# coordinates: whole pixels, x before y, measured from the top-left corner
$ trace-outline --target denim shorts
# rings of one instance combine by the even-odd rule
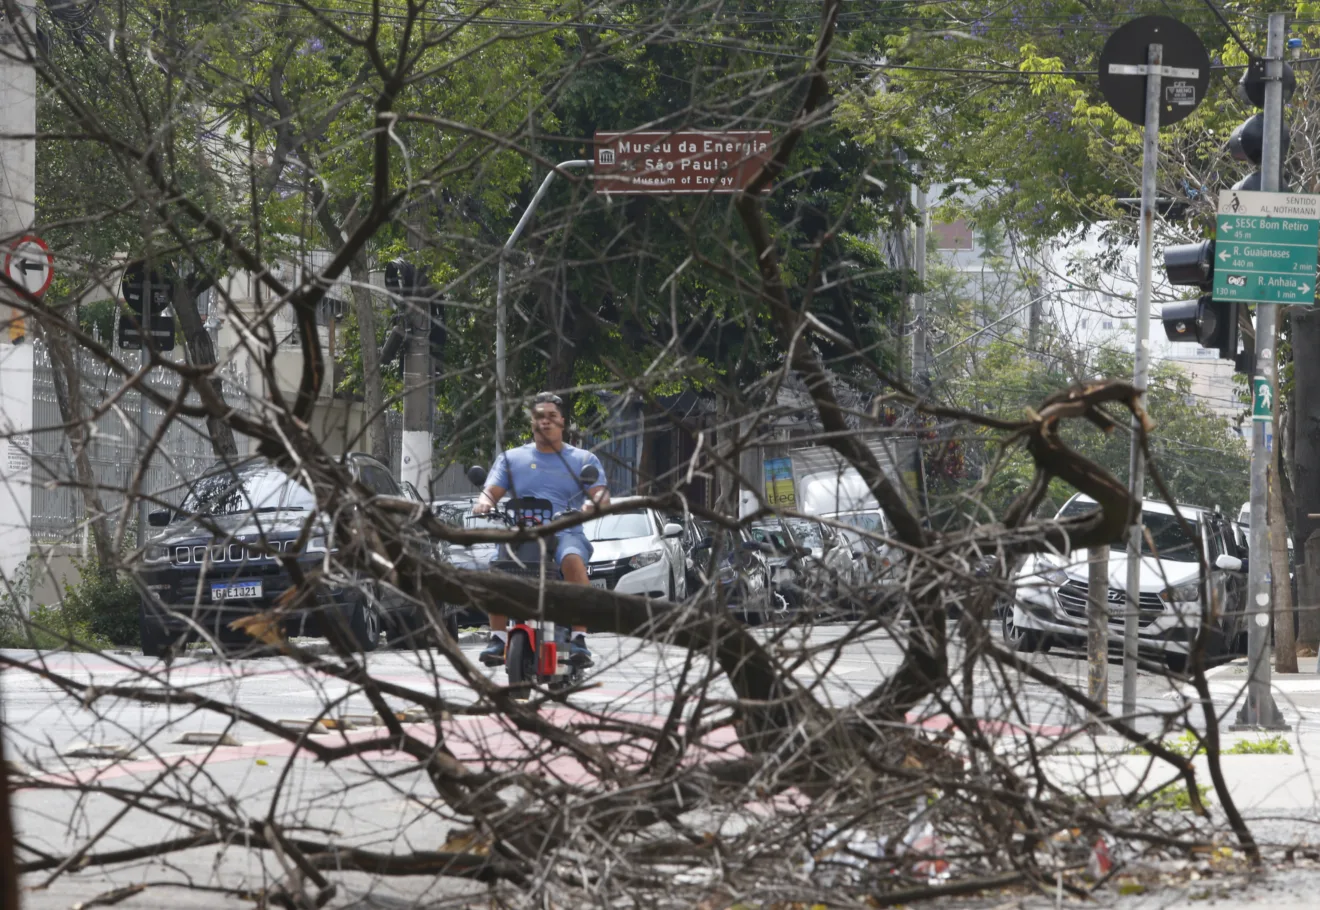
[[[556,536],[556,562],[562,569],[562,564],[565,557],[571,554],[579,555],[585,565],[589,564],[594,549],[580,526],[558,532]]]

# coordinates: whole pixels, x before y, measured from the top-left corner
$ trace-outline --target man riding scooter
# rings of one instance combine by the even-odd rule
[[[517,497],[535,497],[550,500],[556,513],[579,508],[586,513],[609,503],[609,495],[603,466],[594,453],[566,444],[563,440],[565,417],[562,398],[549,392],[541,392],[534,398],[530,412],[534,441],[499,454],[494,462],[481,495],[473,510],[478,515],[490,513],[510,489]],[[589,585],[587,568],[593,549],[580,525],[557,532],[555,558],[564,580],[574,584]],[[501,666],[505,663],[508,617],[491,613],[491,641],[479,657],[486,666]],[[585,627],[574,626],[568,660],[578,667],[588,667],[593,662],[585,641]],[[589,464],[596,469],[600,482],[585,491],[579,478]]]

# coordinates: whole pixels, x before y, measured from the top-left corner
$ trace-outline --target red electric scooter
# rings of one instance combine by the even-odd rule
[[[508,629],[505,653],[505,668],[513,698],[528,699],[533,683],[557,691],[573,687],[583,680],[582,668],[569,661],[570,628],[542,618],[534,620],[514,620]],[[511,544],[500,543],[490,563],[491,570],[517,575],[542,583],[546,580],[562,580],[555,559],[557,541],[554,535],[550,537]],[[522,529],[539,526],[577,511],[572,509],[552,515],[553,505],[549,500],[535,497],[513,497],[496,506],[490,514],[502,518],[511,529]],[[580,479],[584,491],[596,483],[600,472],[589,464],[583,470]],[[487,475],[484,468],[474,465],[466,474],[476,487],[484,487]]]

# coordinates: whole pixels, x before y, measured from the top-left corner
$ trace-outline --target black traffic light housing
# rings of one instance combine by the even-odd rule
[[[1166,247],[1164,251],[1164,268],[1170,285],[1197,287],[1203,294],[1197,299],[1163,305],[1161,319],[1168,339],[1173,342],[1196,343],[1203,347],[1218,349],[1220,358],[1233,360],[1241,367],[1238,355],[1240,303],[1213,300],[1209,293],[1213,285],[1215,240],[1205,240],[1199,242]]]
[[[386,264],[385,275],[385,287],[405,300],[420,306],[423,301],[429,301],[428,342],[433,368],[437,370],[444,361],[447,335],[445,326],[443,304],[436,289],[430,285],[427,271],[400,258]],[[382,363],[388,363],[401,354],[405,335],[410,327],[409,319],[396,316],[382,351]]]
[[[1168,246],[1164,250],[1164,267],[1168,282],[1176,286],[1195,286],[1207,291],[1213,285],[1213,277],[1215,240],[1205,240],[1195,243]]]
[[[1228,150],[1234,159],[1261,165],[1263,151],[1264,119],[1263,112],[1254,114],[1236,128],[1229,139]],[[1251,61],[1239,81],[1236,91],[1239,100],[1259,108],[1264,108],[1265,76],[1265,60],[1257,58]],[[1284,105],[1290,99],[1296,88],[1296,76],[1291,66],[1284,61],[1282,74],[1283,96]],[[1260,191],[1262,186],[1261,172],[1257,170],[1232,185],[1233,190]],[[1290,142],[1290,131],[1286,118],[1281,125],[1280,163],[1285,162]],[[1286,185],[1279,188],[1286,190]]]
[[[1236,302],[1216,301],[1207,296],[1196,299],[1163,305],[1161,315],[1167,338],[1173,342],[1194,342],[1205,348],[1218,348],[1221,359],[1236,359],[1238,340],[1238,315]]]

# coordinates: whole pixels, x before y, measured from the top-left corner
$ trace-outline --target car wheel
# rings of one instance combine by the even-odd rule
[[[524,700],[530,697],[531,684],[535,676],[535,659],[527,633],[520,631],[513,631],[509,636],[506,651],[506,668],[511,696],[516,699]]]
[[[1180,674],[1184,673],[1186,669],[1188,660],[1188,655],[1175,652],[1166,652],[1164,656],[1164,661],[1167,668],[1171,673]]]
[[[144,656],[155,658],[168,658],[172,654],[174,642],[164,624],[153,618],[148,616],[145,605],[140,605],[139,612],[139,626],[140,642]]]
[[[1010,607],[1002,616],[1001,625],[1004,640],[1014,652],[1025,653],[1049,650],[1044,638],[1038,631],[1018,627],[1013,618],[1014,612]]]
[[[376,608],[369,603],[363,602],[357,605],[350,621],[350,628],[355,646],[363,652],[372,652],[379,646],[381,638],[381,620],[380,615]]]

